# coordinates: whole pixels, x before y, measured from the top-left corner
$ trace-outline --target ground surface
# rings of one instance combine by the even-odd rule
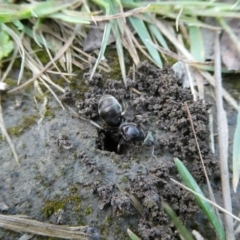
[[[31,123],[22,130],[18,136],[11,136],[20,157],[20,167],[15,163],[8,145],[5,141],[0,140],[0,201],[5,202],[10,208],[3,213],[10,214],[24,214],[41,221],[51,221],[58,224],[79,225],[88,225],[95,228],[103,239],[128,239],[125,229],[130,228],[143,239],[179,239],[178,234],[161,206],[163,201],[168,203],[187,226],[191,229],[195,229],[208,239],[215,239],[214,233],[208,225],[206,220],[200,212],[192,196],[184,190],[171,182],[170,177],[180,181],[173,159],[177,157],[183,161],[198,183],[204,187],[205,181],[197,150],[184,103],[187,102],[192,117],[205,164],[210,178],[215,191],[219,191],[219,172],[218,165],[208,146],[208,108],[201,101],[193,102],[191,93],[189,89],[183,89],[181,80],[175,76],[170,68],[159,70],[145,61],[137,67],[135,75],[129,70],[128,89],[124,87],[121,81],[109,80],[103,81],[100,75],[96,76],[92,82],[87,80],[88,73],[80,77],[81,81],[87,81],[88,87],[82,99],[73,98],[76,90],[71,89],[73,95],[63,96],[62,100],[66,105],[66,109],[70,106],[82,117],[93,120],[103,127],[103,121],[99,118],[97,106],[100,97],[106,94],[112,94],[123,106],[126,102],[128,106],[125,117],[128,122],[142,123],[146,130],[150,130],[154,134],[155,158],[151,156],[152,147],[136,146],[125,142],[121,148],[120,154],[114,152],[121,135],[100,130],[88,122],[72,116],[71,110],[62,110],[54,100],[49,103],[49,109],[53,109],[54,114],[45,117],[41,125],[37,125],[38,111],[31,95],[23,95],[23,105],[15,110],[15,97],[7,98],[2,103],[7,128],[12,130],[15,126],[23,128],[26,118]],[[21,234],[11,233],[7,231],[0,231],[0,239],[13,239]],[[64,212],[59,219],[54,214],[63,208]],[[136,203],[138,210],[132,206],[131,201]],[[33,239],[48,239],[41,237],[33,237]]]

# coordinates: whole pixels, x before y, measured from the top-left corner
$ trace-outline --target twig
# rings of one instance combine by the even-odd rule
[[[46,236],[56,237],[68,239],[88,239],[88,235],[83,231],[87,229],[87,226],[72,227],[56,225],[52,224],[45,223],[38,221],[15,215],[12,216],[0,214],[0,227],[18,232],[24,232],[31,233],[39,235]]]
[[[187,103],[185,101],[185,106],[188,116],[191,126],[193,132],[197,147],[199,156],[200,158],[204,173],[207,183],[209,193],[210,197],[213,202],[216,202],[211,185],[208,177],[207,173],[202,156],[199,144],[197,138],[192,119]],[[216,212],[218,216],[220,221],[221,221],[221,219],[219,215],[219,213],[217,210]]]
[[[228,163],[227,159],[228,153],[228,130],[226,114],[223,107],[222,90],[221,66],[220,48],[219,37],[219,32],[216,32],[215,39],[215,49],[214,47],[215,55],[215,82],[216,82],[215,86],[216,98],[217,111],[218,133],[218,139],[219,155],[221,175],[222,187],[223,203],[224,207],[228,212],[232,212],[232,206],[230,190],[229,177]],[[226,214],[225,213],[224,218],[225,222],[226,234],[228,240],[235,240],[234,232],[233,223],[233,218]]]

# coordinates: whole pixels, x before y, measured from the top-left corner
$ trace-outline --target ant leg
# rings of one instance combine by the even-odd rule
[[[96,127],[102,130],[104,130],[104,128],[100,126],[100,125],[95,122],[91,120],[89,120],[90,123]]]
[[[127,111],[128,105],[126,102],[123,102],[123,110],[121,114],[122,118],[123,116],[126,112]],[[124,119],[125,119],[125,118],[124,117]]]
[[[102,129],[100,130],[111,131],[118,131],[118,127],[103,127],[99,125],[99,124],[94,121],[90,120],[88,120],[91,124],[97,128]]]
[[[117,153],[120,153],[120,148],[124,140],[123,139],[122,137],[119,141],[117,148]]]
[[[151,154],[153,158],[157,161],[158,160],[154,153],[154,144],[152,147],[152,154]]]
[[[153,135],[151,131],[148,131],[146,136],[142,144],[142,145],[151,146],[152,144],[152,151],[151,156],[156,160],[158,160],[154,153],[154,139]]]
[[[145,132],[146,130],[146,129],[142,123],[139,123],[139,125]],[[147,137],[145,138],[149,137],[150,134],[153,134],[149,131],[148,130]],[[152,138],[153,138],[153,137],[152,136]]]
[[[153,135],[151,131],[148,131],[146,136],[142,144],[143,145],[149,146],[154,145],[154,139]]]

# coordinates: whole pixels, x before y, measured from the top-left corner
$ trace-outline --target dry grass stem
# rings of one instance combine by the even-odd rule
[[[138,41],[132,33],[128,33],[130,34],[132,39],[134,43],[141,53],[155,65],[157,65],[156,63],[144,49],[139,43]],[[137,65],[139,64],[134,63]]]
[[[136,50],[136,48],[133,42],[133,38],[132,37],[133,35],[126,23],[124,23],[123,26],[123,30],[124,32],[122,40],[123,40],[123,44],[125,47],[129,52],[132,58],[135,65],[137,65],[141,62],[140,61],[138,54]]]
[[[210,200],[198,193],[189,188],[177,181],[171,178],[169,179],[181,187],[185,189],[190,192],[199,197],[205,201],[209,203],[213,206],[220,210],[222,212],[226,214],[232,218],[238,221],[239,222],[240,222],[240,218],[239,218],[217,204]]]
[[[29,80],[23,84],[9,91],[8,92],[8,93],[12,93],[17,91],[27,86],[38,78],[52,65],[52,61],[50,61],[41,71]],[[72,40],[73,41],[77,31],[78,31],[79,27],[78,24],[75,29],[75,30],[72,35],[64,45],[61,50],[57,53],[53,60],[54,61],[58,60],[70,46],[72,44]]]
[[[149,41],[147,41],[151,44],[160,52],[162,53],[160,54],[164,54],[175,59],[179,61],[181,61],[192,66],[208,66],[213,64],[210,62],[200,62],[192,60],[190,60],[185,57],[175,53],[160,46],[153,43],[154,42]]]
[[[157,20],[155,22],[156,25],[162,33],[163,34],[165,35],[176,48],[177,49],[189,60],[194,60],[192,56],[189,52],[179,41],[173,33],[172,35],[172,31],[167,28],[161,21]]]
[[[46,70],[47,73],[50,73],[56,75],[61,75],[73,77],[73,76],[77,76],[77,74],[73,73],[58,72],[51,70]]]
[[[227,102],[236,110],[238,111],[239,108],[238,105],[237,101],[222,87],[222,95]],[[213,76],[209,73],[205,71],[200,71],[200,72],[207,81],[214,87],[215,87],[215,80]]]
[[[192,130],[195,140],[198,151],[198,152],[201,162],[203,170],[207,183],[209,194],[212,201],[212,202],[216,202],[214,195],[209,179],[204,163],[204,161],[202,157],[201,151],[197,138],[196,133],[193,122],[191,114],[188,107],[187,103],[185,102],[184,104],[188,115],[188,119],[189,119]],[[219,219],[221,222],[221,219],[218,211],[215,209]]]
[[[69,239],[89,239],[87,234],[83,232],[88,228],[83,226],[77,227],[72,227],[57,225],[40,222],[35,220],[27,219],[27,218],[16,215],[11,216],[7,215],[4,215],[0,214],[0,227],[3,228],[14,231],[19,232],[24,232],[39,235],[45,236],[62,238]]]
[[[214,123],[213,118],[212,106],[209,110],[209,123],[210,139],[210,148],[215,155],[215,147],[214,134],[213,121]]]
[[[58,71],[58,72],[62,77],[64,79],[68,82],[70,82],[60,70],[55,62],[55,60],[54,62],[51,54],[47,46],[46,40],[41,32],[40,35],[43,41],[45,48],[45,49],[47,52],[49,57],[52,62],[52,63],[54,66]]]
[[[179,25],[181,33],[184,39],[188,45],[190,45],[190,41],[187,28],[186,27],[183,23],[184,22],[180,22]]]
[[[191,73],[190,68],[191,67],[187,64],[185,64],[186,71],[188,78],[188,79],[190,86],[191,92],[193,96],[193,100],[196,101],[197,101],[198,98],[197,93],[194,87],[194,80]]]
[[[17,45],[19,52],[21,56],[21,65],[19,74],[17,82],[18,86],[20,84],[21,78],[22,78],[25,64],[25,57],[26,53],[24,47],[22,43],[23,36],[24,36],[22,32],[21,34],[15,29],[16,28],[12,26],[13,29],[10,28],[6,25],[2,23],[2,27],[12,38]],[[15,31],[13,30],[14,28],[15,30]]]
[[[142,93],[136,89],[134,88],[130,88],[130,91],[134,92],[139,95],[142,95]]]
[[[203,76],[199,74],[200,73],[194,70],[196,69],[193,69],[196,82],[198,91],[199,99],[203,100],[205,103],[204,98],[204,81]]]
[[[112,20],[121,18],[125,18],[131,16],[144,12],[148,9],[150,5],[149,5],[145,7],[143,7],[135,8],[131,10],[123,12],[120,12],[116,14],[112,15],[106,15],[98,16],[94,16],[94,20],[97,22]]]
[[[216,32],[215,39],[215,45],[214,49],[215,55],[215,79],[216,84],[215,86],[216,100],[217,112],[218,134],[218,141],[219,155],[221,175],[222,187],[223,203],[224,207],[228,212],[232,212],[232,203],[231,198],[229,178],[228,161],[228,129],[226,113],[223,107],[222,90],[221,64],[220,44],[219,41],[219,32]],[[225,223],[226,235],[228,240],[235,240],[234,232],[233,223],[233,218],[226,214],[224,215]]]
[[[1,101],[1,97],[0,99],[0,126],[3,138],[7,138],[6,139],[12,151],[14,157],[18,165],[20,166],[20,165],[17,154],[15,150],[14,144],[12,142],[10,136],[9,136],[4,123],[2,112]]]
[[[43,75],[39,77],[39,79],[47,89],[51,92],[63,109],[65,109],[61,102],[55,93],[50,87],[48,84],[50,84],[60,91],[64,93],[64,89],[63,89],[58,85],[53,82],[47,74],[41,74]],[[30,55],[27,52],[29,51],[26,51],[26,63],[29,68],[30,69],[31,69],[34,75],[36,75],[40,72],[43,67],[43,66],[40,60],[35,56],[35,58],[34,58]],[[23,40],[25,48],[28,50],[31,49],[30,45],[26,39]]]
[[[204,238],[202,237],[200,233],[195,230],[194,231],[193,229],[192,234],[196,240],[204,240]]]
[[[95,58],[76,46],[77,45],[81,46],[82,45],[82,41],[79,40],[79,38],[75,39],[74,38],[75,44],[71,44],[70,46],[73,51],[72,52],[72,64],[81,69],[84,69],[84,67],[82,63],[76,61],[74,58],[80,59],[81,61],[82,62],[89,63],[90,59],[91,59],[96,62],[96,58]],[[67,39],[62,38],[60,33],[58,34],[55,33],[60,31],[56,30],[55,29],[56,32],[53,31],[49,28],[43,24],[41,26],[42,31],[55,38],[55,44],[57,39],[63,43],[67,41]],[[111,70],[109,66],[108,66],[106,62],[102,61],[99,65],[98,68],[103,71],[106,72],[110,72]],[[62,67],[65,68],[65,62],[64,57],[61,57],[59,60]],[[66,26],[64,25],[66,24],[62,23],[60,24]],[[76,34],[77,37],[80,34]],[[74,27],[72,24],[72,28]],[[69,24],[68,27],[70,28]]]
[[[180,8],[180,9],[175,22],[176,29],[177,33],[179,29],[179,23],[180,19],[183,9],[184,8]]]
[[[141,216],[144,216],[144,210],[140,202],[133,194],[129,193],[126,191],[125,190],[122,186],[116,183],[117,186],[120,191],[121,192],[127,194],[128,198],[129,198],[131,203],[135,209],[139,212]]]
[[[29,68],[33,73],[33,75],[37,75],[41,70],[43,67],[42,63],[38,57],[37,56],[33,57],[27,53],[26,56],[26,63]],[[61,92],[64,92],[64,89],[59,86],[59,85],[54,83],[47,74],[43,73],[42,76],[39,77],[40,80],[43,80],[47,82],[53,86],[54,87]],[[23,40],[25,46],[27,50],[32,48],[30,46],[26,40]]]

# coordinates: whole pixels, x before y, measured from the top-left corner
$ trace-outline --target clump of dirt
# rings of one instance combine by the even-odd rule
[[[69,150],[74,148],[73,144],[72,144],[67,135],[62,135],[62,134],[58,137],[57,141],[56,141],[59,148],[63,148]]]
[[[201,101],[193,101],[191,91],[183,88],[181,79],[176,76],[170,67],[159,69],[145,61],[138,66],[134,73],[131,69],[128,75],[127,90],[120,81],[108,79],[99,87],[99,78],[95,81],[89,81],[89,90],[84,95],[84,99],[76,101],[76,105],[79,110],[79,116],[96,121],[104,129],[98,130],[96,141],[96,148],[113,152],[121,138],[121,134],[117,131],[110,131],[99,117],[98,112],[98,101],[105,93],[114,96],[123,106],[126,102],[128,106],[125,116],[125,121],[144,125],[144,129],[153,132],[156,158],[151,157],[151,153],[146,148],[134,146],[128,142],[124,142],[126,146],[120,158],[121,163],[129,164],[124,171],[124,181],[120,181],[120,177],[116,177],[110,185],[100,181],[92,183],[92,190],[99,198],[99,209],[105,209],[112,206],[114,214],[126,216],[131,216],[134,210],[130,203],[130,196],[134,196],[140,203],[142,207],[141,217],[139,217],[138,232],[143,239],[179,239],[174,227],[162,208],[162,202],[167,202],[173,209],[184,223],[187,223],[198,209],[191,194],[171,182],[169,178],[179,178],[173,160],[173,156],[182,159],[198,183],[205,184],[205,179],[200,161],[197,147],[184,102],[187,103],[192,119],[201,151],[210,179],[218,180],[219,176],[218,166],[208,146],[208,116],[207,111],[210,105],[206,105]],[[126,191],[118,193],[119,180]],[[123,166],[112,163],[118,172]],[[109,146],[115,141],[115,147]],[[139,168],[134,170],[137,164]]]
[[[89,158],[85,152],[81,152],[78,156],[87,167],[88,169],[88,173],[94,172],[96,175],[100,174],[101,170],[102,170],[100,166],[97,166],[96,161],[92,159]]]

